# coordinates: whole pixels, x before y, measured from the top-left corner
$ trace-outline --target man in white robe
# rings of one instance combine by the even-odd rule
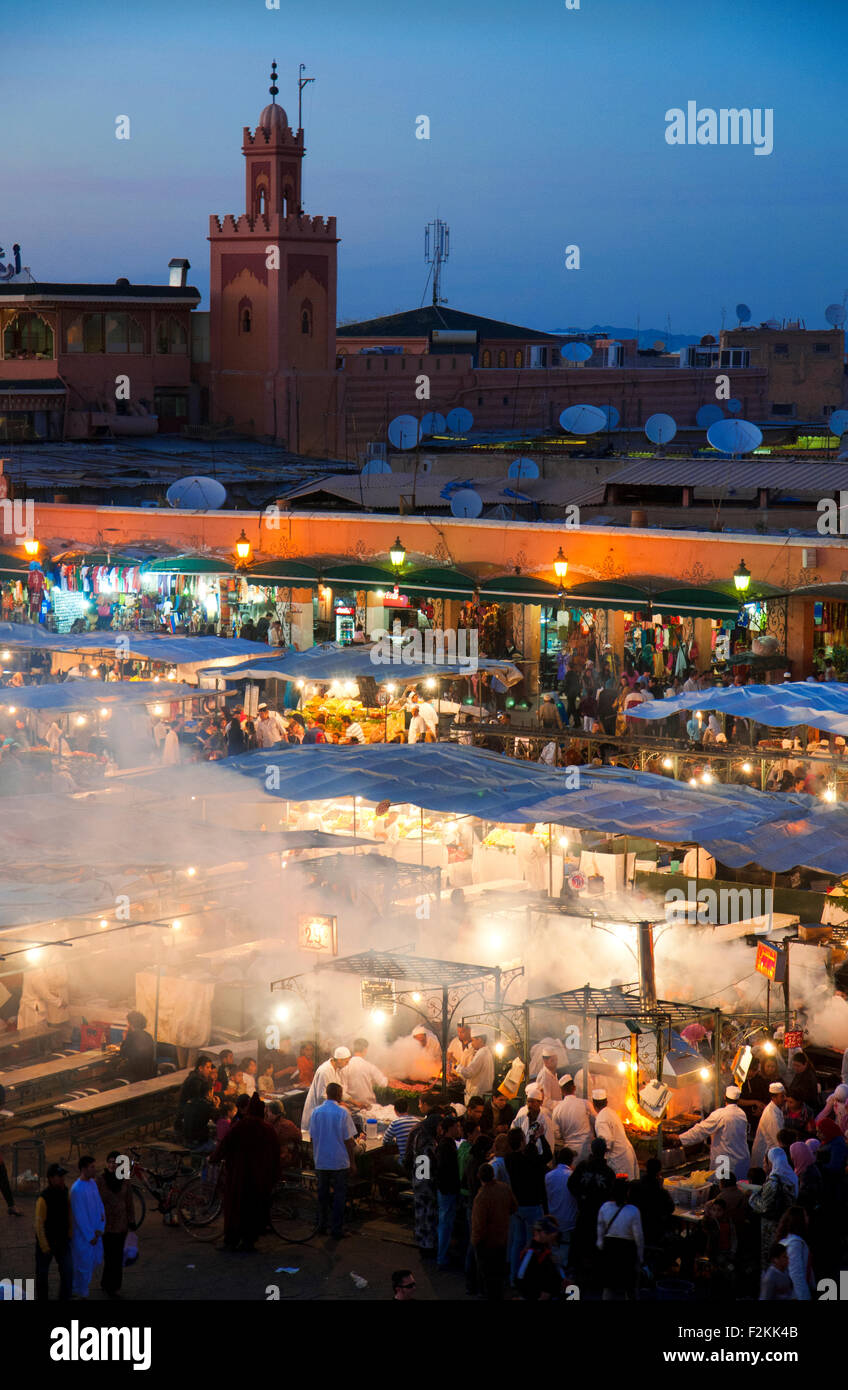
[[[353,1054],[344,1072],[343,1078],[351,1102],[359,1108],[368,1109],[376,1104],[375,1086],[388,1087],[388,1079],[376,1065],[369,1061],[366,1055],[369,1045],[367,1039],[359,1038],[354,1041]]]
[[[351,1058],[350,1050],[342,1045],[335,1049],[333,1057],[321,1064],[316,1070],[305,1101],[301,1121],[302,1130],[308,1129],[308,1122],[313,1110],[323,1103],[326,1098],[327,1085],[334,1082],[342,1086],[343,1093],[347,1099],[345,1071]]]
[[[526,1104],[519,1109],[510,1128],[521,1128],[528,1142],[535,1141],[538,1152],[542,1152],[540,1137],[544,1136],[552,1152],[554,1151],[555,1141],[553,1125],[550,1117],[542,1108],[542,1092],[536,1084],[532,1083],[525,1088]]]
[[[595,1113],[590,1102],[577,1095],[574,1079],[567,1073],[559,1078],[563,1097],[553,1111],[552,1118],[557,1146],[569,1148],[574,1152],[574,1165],[588,1157],[594,1132]]]
[[[741,1092],[737,1086],[733,1085],[726,1088],[726,1104],[714,1110],[704,1119],[679,1136],[683,1147],[708,1139],[710,1140],[710,1168],[714,1171],[723,1168],[722,1159],[727,1161],[729,1172],[718,1171],[718,1177],[727,1176],[732,1173],[740,1180],[747,1178],[750,1159],[747,1137],[747,1116],[737,1103]]]
[[[616,1174],[623,1174],[634,1181],[639,1175],[638,1163],[634,1149],[627,1136],[621,1119],[617,1113],[608,1106],[606,1090],[597,1089],[592,1091],[592,1099],[597,1115],[595,1126],[597,1138],[603,1138],[607,1145],[606,1161]]]
[[[544,1050],[542,1058],[542,1066],[536,1077],[535,1083],[542,1091],[542,1107],[547,1115],[551,1116],[562,1098],[561,1088],[557,1073],[557,1052],[553,1050]]]
[[[765,1108],[759,1122],[751,1153],[751,1166],[764,1168],[769,1149],[779,1147],[777,1135],[784,1125],[783,1118],[783,1107],[785,1103],[785,1088],[781,1082],[774,1082],[769,1085],[770,1102]]]
[[[90,1156],[82,1156],[79,1161],[79,1177],[70,1188],[70,1200],[73,1227],[71,1248],[73,1267],[73,1279],[72,1292],[74,1297],[88,1298],[90,1284],[95,1268],[103,1262],[103,1249],[102,1238],[106,1222],[105,1211],[96,1181],[96,1160]]]
[[[467,1106],[472,1096],[485,1097],[492,1093],[494,1078],[494,1057],[488,1045],[487,1034],[473,1035],[471,1040],[472,1054],[468,1062],[457,1067],[456,1072],[465,1082],[464,1102]]]

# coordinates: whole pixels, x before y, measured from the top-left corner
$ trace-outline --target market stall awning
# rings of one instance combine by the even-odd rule
[[[635,584],[624,581],[589,581],[569,587],[564,593],[565,607],[572,606],[570,601],[577,598],[583,606],[615,610],[653,610],[677,615],[720,618],[736,616],[739,610],[739,598],[717,590],[696,588],[691,586],[675,588],[654,586],[648,583]]]
[[[302,652],[290,651],[284,655],[251,661],[220,671],[220,675],[227,679],[280,679],[292,681],[303,680],[312,682],[355,681],[370,677],[380,684],[413,682],[429,677],[475,674],[475,670],[496,676],[508,688],[523,678],[518,668],[508,661],[483,658],[462,661],[449,659],[417,662],[404,659],[415,649],[398,645],[394,649],[395,661],[372,660],[372,653],[379,658],[383,647],[360,644],[345,646],[333,643],[319,645]],[[434,656],[446,655],[434,647]]]
[[[22,578],[27,574],[29,567],[29,558],[24,554],[19,554],[2,550],[0,554],[0,578]]]
[[[430,810],[511,823],[549,822],[616,835],[632,835],[675,844],[700,844],[729,868],[754,863],[777,872],[804,865],[835,874],[848,874],[848,807],[825,803],[811,796],[768,794],[734,784],[692,788],[669,778],[617,768],[580,767],[578,786],[567,785],[567,773],[463,745],[441,744],[287,747],[225,760],[216,767],[251,779],[259,791],[296,802],[358,795],[371,802],[410,803]],[[150,781],[176,795],[182,787],[202,795],[203,769],[195,767],[153,774]]]
[[[418,593],[427,596],[460,600],[467,600],[472,598],[478,587],[478,581],[471,577],[455,569],[434,567],[413,570],[403,575],[400,586],[406,592]]]
[[[683,694],[677,697],[644,703],[628,710],[628,717],[652,720],[662,719],[678,712],[692,710],[715,711],[749,718],[769,727],[784,728],[807,725],[848,738],[848,686],[835,682],[805,682],[770,685],[756,685],[721,687]]]
[[[171,573],[186,575],[232,575],[237,572],[235,564],[210,554],[186,553],[184,554],[145,561],[141,566],[142,572],[150,574]]]
[[[352,562],[333,564],[323,569],[322,574],[323,581],[330,586],[336,588],[343,586],[355,589],[390,589],[402,581],[392,570],[350,561]]]
[[[559,602],[560,589],[557,585],[531,575],[512,574],[495,577],[479,582],[480,599],[501,603],[521,603],[543,605],[551,605]]]
[[[564,604],[566,608],[576,606],[614,610],[640,610],[649,606],[649,599],[647,591],[634,585],[615,581],[587,581],[567,588],[564,593]]]
[[[273,559],[252,566],[246,576],[248,583],[260,585],[300,588],[316,588],[319,581],[319,573],[315,566],[302,561],[279,559]]]
[[[0,708],[23,710],[59,712],[101,708],[108,710],[141,704],[162,704],[163,708],[171,701],[181,701],[210,695],[210,691],[195,686],[167,681],[162,682],[146,681],[104,682],[97,680],[76,679],[57,684],[46,684],[17,687],[0,687]]]
[[[269,649],[266,643],[249,641],[238,638],[145,635],[133,632],[107,630],[76,634],[61,634],[49,632],[37,625],[0,622],[0,646],[71,652],[102,652],[121,659],[136,659],[166,663],[172,665],[208,664],[267,653]]]
[[[736,618],[740,608],[740,598],[716,590],[686,587],[661,590],[652,596],[653,609],[677,615],[687,616],[719,618]]]
[[[345,957],[340,957],[316,962],[315,970],[351,974],[364,978],[391,979],[395,981],[441,989],[446,986],[458,985],[497,975],[497,968],[486,965],[436,959],[389,950],[380,952],[372,950]]]

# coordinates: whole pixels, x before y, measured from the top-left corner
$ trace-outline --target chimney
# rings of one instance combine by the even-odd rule
[[[190,263],[188,259],[182,258],[172,258],[169,262],[169,269],[170,273],[169,282],[169,287],[185,288],[187,283],[187,273],[190,268]]]

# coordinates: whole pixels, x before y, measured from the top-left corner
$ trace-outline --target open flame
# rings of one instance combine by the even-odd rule
[[[627,1066],[627,1089],[625,1102],[629,1124],[635,1129],[647,1134],[655,1134],[657,1129],[657,1124],[642,1111],[638,1103],[638,1046],[636,1036],[631,1034],[630,1043],[630,1060]]]

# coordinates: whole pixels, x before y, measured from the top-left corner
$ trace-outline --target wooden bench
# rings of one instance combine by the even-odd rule
[[[79,1152],[84,1141],[87,1146],[95,1138],[112,1131],[118,1124],[125,1124],[128,1136],[155,1125],[171,1114],[175,1096],[190,1073],[190,1068],[144,1081],[133,1083],[78,1100],[60,1102],[55,1107],[70,1124],[70,1140],[69,1155],[75,1146]]]

